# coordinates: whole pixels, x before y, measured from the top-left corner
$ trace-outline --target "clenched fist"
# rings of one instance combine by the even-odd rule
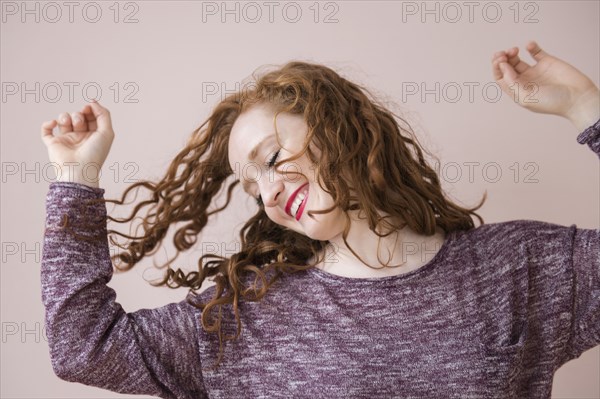
[[[66,181],[79,183],[94,187],[99,187],[98,179],[100,170],[108,155],[114,136],[110,114],[108,110],[101,105],[94,99],[92,102],[84,106],[81,112],[63,113],[59,115],[58,120],[52,120],[44,122],[41,127],[42,139],[48,150],[49,160],[61,168],[57,181]],[[53,135],[53,129],[58,125],[60,130]]]

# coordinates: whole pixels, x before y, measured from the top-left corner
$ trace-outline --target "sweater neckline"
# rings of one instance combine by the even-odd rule
[[[446,234],[445,240],[436,254],[427,263],[415,270],[397,275],[381,277],[364,277],[358,278],[342,276],[324,271],[315,267],[308,269],[307,274],[312,277],[325,281],[337,283],[342,283],[345,285],[385,284],[398,281],[408,280],[429,272],[444,260],[449,249],[456,236],[456,230]]]

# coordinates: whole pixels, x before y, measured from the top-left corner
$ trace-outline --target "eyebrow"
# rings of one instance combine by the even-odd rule
[[[255,160],[259,151],[261,148],[263,146],[275,136],[274,134],[270,134],[264,138],[251,150],[249,159],[251,160]]]
[[[249,160],[254,161],[255,161],[258,154],[258,153],[261,149],[267,142],[271,141],[274,136],[275,138],[275,134],[270,134],[264,138],[252,149],[250,153]],[[249,184],[246,180],[242,180],[242,186],[244,190],[244,191],[248,192],[247,189]]]

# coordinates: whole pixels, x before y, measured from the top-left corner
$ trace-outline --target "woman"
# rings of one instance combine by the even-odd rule
[[[458,397],[463,398],[550,397],[554,370],[600,343],[600,231],[522,219],[485,225],[474,209],[464,209],[445,198],[435,171],[426,162],[417,141],[394,115],[368,97],[365,90],[321,65],[292,62],[261,77],[253,89],[233,94],[220,102],[206,122],[195,131],[160,183],[138,182],[126,190],[121,201],[104,200],[98,184],[84,177],[86,164],[103,165],[114,137],[109,111],[94,101],[78,112],[42,124],[42,135],[52,162],[80,165],[49,187],[41,283],[52,366],[60,378],[124,393],[147,394],[168,398],[232,397]],[[172,223],[187,222],[173,237],[178,251],[191,248],[210,215],[225,209],[237,182],[258,202],[259,210],[241,229],[241,251],[229,257],[202,255],[197,273],[169,269],[160,285],[191,287],[186,301],[127,314],[115,300],[116,293],[106,286],[113,271],[106,237],[111,232],[132,239],[125,253],[112,257],[125,263],[126,271],[158,247]],[[576,139],[600,156],[600,92],[592,81],[576,69],[530,42],[526,47],[536,62],[532,67],[519,59],[517,47],[493,55],[492,71],[500,87],[512,97],[515,84],[520,87],[514,100],[530,110],[567,117],[581,133]],[[143,186],[153,192],[153,199],[140,203],[127,220],[108,219],[123,223],[131,221],[142,206],[153,204],[143,221],[144,236],[133,237],[106,229],[106,202],[122,204],[129,190]],[[233,174],[225,205],[208,213],[208,206]],[[200,293],[195,292],[208,277],[217,284]],[[472,216],[482,223],[475,229]],[[51,133],[58,123],[60,135]]]

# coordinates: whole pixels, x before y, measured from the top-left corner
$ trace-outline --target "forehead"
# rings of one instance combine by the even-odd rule
[[[251,156],[259,153],[252,154],[252,150],[257,150],[261,149],[259,144],[267,144],[263,141],[269,138],[276,139],[274,135],[275,131],[273,120],[275,114],[273,110],[264,105],[256,105],[239,115],[232,127],[229,140],[228,147],[230,165],[236,162],[248,162],[257,161]],[[281,131],[281,126],[278,118],[277,130]]]
[[[263,163],[263,158],[267,156],[265,152],[269,146],[276,145],[277,141],[275,134],[275,126],[273,120],[275,115],[275,111],[271,106],[263,104],[256,104],[238,116],[232,127],[228,145],[228,155],[230,166],[236,176],[242,183],[245,190],[248,184],[248,177],[246,171],[252,175],[256,172],[256,167],[248,167],[252,163],[259,165]],[[277,130],[280,134],[280,141],[282,129],[281,114],[277,117]]]

